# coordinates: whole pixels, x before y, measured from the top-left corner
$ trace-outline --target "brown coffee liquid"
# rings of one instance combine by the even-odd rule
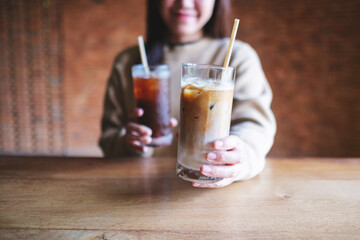
[[[137,107],[142,108],[144,112],[143,116],[138,119],[138,123],[145,125],[151,128],[153,132],[152,137],[155,138],[167,135],[171,133],[170,124],[170,111],[169,92],[168,79],[148,78],[134,78],[134,92],[137,104]]]

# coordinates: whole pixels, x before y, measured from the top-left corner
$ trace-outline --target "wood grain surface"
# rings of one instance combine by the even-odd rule
[[[174,239],[355,239],[360,239],[360,159],[335,159],[317,158],[269,159],[265,170],[254,179],[235,183],[223,189],[197,189],[175,175],[175,158],[128,159],[72,158],[22,157],[0,157],[0,239]]]

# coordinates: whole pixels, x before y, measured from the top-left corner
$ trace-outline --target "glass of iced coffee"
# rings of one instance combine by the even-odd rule
[[[132,66],[132,73],[134,88],[134,93],[137,107],[144,110],[144,115],[138,118],[138,123],[147,126],[152,129],[152,141],[148,146],[163,146],[171,144],[173,136],[170,125],[170,91],[169,87],[170,71],[168,65],[158,65],[149,67],[150,72],[147,72],[142,64]]]
[[[177,170],[178,176],[186,180],[199,183],[211,183],[221,180],[221,178],[208,177],[200,173],[200,169],[201,165],[210,165],[206,160],[206,154],[212,150],[212,143],[216,140],[225,137],[229,135],[232,108],[235,73],[235,68],[210,65],[203,65],[191,63],[182,63],[181,85],[180,128],[178,145]]]

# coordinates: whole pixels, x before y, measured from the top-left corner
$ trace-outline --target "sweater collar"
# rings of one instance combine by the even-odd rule
[[[185,51],[188,49],[196,49],[207,43],[210,39],[209,37],[204,37],[200,39],[195,41],[194,41],[182,43],[178,43],[172,44],[169,43],[165,45],[165,49],[166,49],[171,52],[184,51]]]

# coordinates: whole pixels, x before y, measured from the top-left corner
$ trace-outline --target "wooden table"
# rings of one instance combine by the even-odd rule
[[[39,157],[0,157],[0,239],[138,239],[259,239],[263,238],[290,239],[360,239],[360,159],[299,158],[295,159],[269,159],[265,170],[254,179],[235,183],[223,189],[197,189],[175,175],[175,158],[129,159],[61,158]]]

